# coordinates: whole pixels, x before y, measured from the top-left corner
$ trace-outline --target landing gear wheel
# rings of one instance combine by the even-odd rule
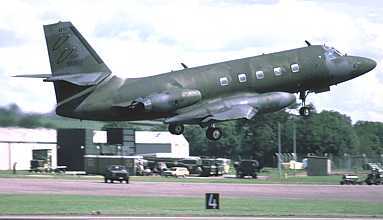
[[[299,114],[302,116],[306,117],[310,116],[310,109],[307,105],[306,107],[306,99],[310,92],[302,91],[299,93],[299,97],[302,101],[302,106],[299,110]]]
[[[306,106],[304,106],[299,109],[299,114],[302,116],[306,117],[310,116],[310,108]]]
[[[184,129],[184,128],[183,124],[170,124],[168,128],[169,132],[172,134],[179,135],[183,133]]]
[[[213,140],[218,140],[222,137],[222,133],[221,129],[213,127],[209,127],[206,132],[206,135],[208,139]]]

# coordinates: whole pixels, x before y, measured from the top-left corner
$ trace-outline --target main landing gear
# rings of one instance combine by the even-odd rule
[[[299,114],[302,116],[306,117],[310,116],[311,111],[310,107],[306,105],[306,99],[309,94],[309,92],[307,91],[302,91],[299,93],[299,97],[302,101],[302,106],[299,110]]]
[[[222,136],[222,130],[214,126],[216,125],[212,124],[211,124],[206,131],[206,135],[208,139],[213,140],[215,141],[220,139]],[[184,125],[182,124],[170,124],[168,128],[168,129],[171,134],[180,135],[184,132]]]
[[[212,124],[211,127],[210,125],[206,131],[206,135],[208,139],[213,140],[219,140],[222,136],[222,130],[214,126],[216,125]]]
[[[168,129],[171,134],[180,135],[184,132],[184,125],[182,124],[170,124],[168,128]]]

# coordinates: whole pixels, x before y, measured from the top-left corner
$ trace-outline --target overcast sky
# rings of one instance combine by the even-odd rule
[[[304,40],[308,40],[315,44],[324,44],[336,47],[339,51],[352,55],[370,57],[377,61],[378,65],[373,71],[361,77],[334,87],[328,92],[309,96],[308,101],[314,103],[318,110],[335,110],[351,116],[354,122],[358,120],[383,121],[383,64],[383,1],[340,0],[326,1],[263,0],[191,1],[148,1],[144,0],[132,1],[17,1],[2,1],[0,17],[0,75],[1,91],[0,106],[16,102],[24,111],[41,112],[48,112],[55,108],[55,99],[53,86],[38,79],[25,79],[8,77],[15,74],[43,74],[50,73],[49,65],[42,25],[63,21],[71,21],[84,36],[115,74],[122,77],[138,77],[158,74],[172,70],[181,69],[180,62],[184,62],[189,66],[195,66],[305,46]]]

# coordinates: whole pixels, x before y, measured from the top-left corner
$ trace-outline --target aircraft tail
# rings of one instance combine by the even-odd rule
[[[50,64],[51,70],[51,74],[23,75],[19,75],[15,77],[43,78],[47,82],[53,82],[55,90],[57,103],[56,110],[57,114],[71,117],[75,108],[94,90],[96,86],[111,74],[110,70],[103,61],[71,22],[59,22],[57,23],[43,26],[46,40]]]
[[[103,61],[76,28],[72,24],[71,22],[60,22],[48,25],[44,25],[44,30],[50,62],[51,70],[53,75],[71,74],[80,73],[87,73],[98,72],[111,73],[110,69],[105,64]]]
[[[110,75],[111,71],[102,60],[77,29],[73,26],[71,22],[59,22],[57,23],[48,25],[44,25],[44,32],[46,40],[52,76],[46,79],[45,81],[52,82],[54,83],[56,98],[58,104],[62,103],[92,86],[97,84]]]

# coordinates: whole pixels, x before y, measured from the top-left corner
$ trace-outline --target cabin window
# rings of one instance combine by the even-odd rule
[[[247,81],[247,77],[246,74],[243,73],[238,75],[239,82],[242,82],[240,83],[245,82]]]
[[[282,74],[282,68],[280,67],[276,67],[275,69],[274,67],[274,72],[275,76],[281,76]]]
[[[292,64],[291,67],[291,71],[294,73],[301,71],[300,70],[299,64]]]
[[[256,71],[256,78],[259,79],[263,79],[264,77],[264,72],[262,71]]]
[[[226,86],[230,83],[229,82],[227,77],[221,77],[220,80],[220,85],[222,86]]]

